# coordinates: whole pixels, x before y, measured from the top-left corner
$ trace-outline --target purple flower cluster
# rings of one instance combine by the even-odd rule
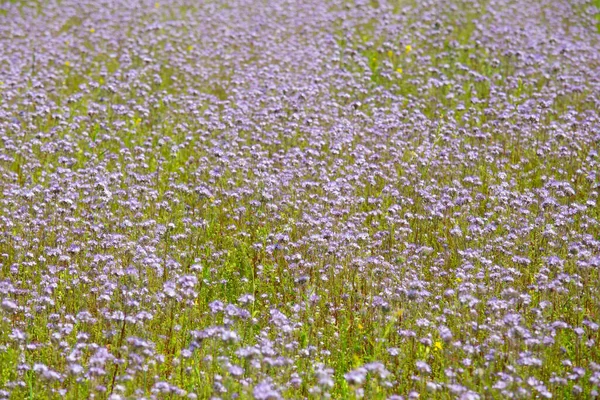
[[[600,391],[600,47],[599,9],[587,0],[406,0],[250,1],[38,0],[0,2],[0,398],[243,398],[266,399],[295,398],[597,398]]]

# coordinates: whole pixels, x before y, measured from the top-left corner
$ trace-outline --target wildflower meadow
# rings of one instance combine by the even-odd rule
[[[598,399],[600,383],[600,0],[85,0],[0,0],[0,399],[259,399]]]

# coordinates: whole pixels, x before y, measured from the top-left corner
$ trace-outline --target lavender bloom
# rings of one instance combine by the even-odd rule
[[[253,395],[256,400],[277,400],[282,398],[271,382],[267,380],[268,381],[263,381],[256,385],[253,390]]]

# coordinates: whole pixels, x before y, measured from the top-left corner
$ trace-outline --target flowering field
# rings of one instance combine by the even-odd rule
[[[0,8],[0,398],[25,399],[389,399],[595,398],[600,390],[600,27],[597,0],[171,0],[2,0]]]

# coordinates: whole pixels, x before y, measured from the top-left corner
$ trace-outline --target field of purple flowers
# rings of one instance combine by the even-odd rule
[[[37,399],[415,399],[596,398],[600,389],[600,38],[597,0],[174,0],[2,0],[0,8],[0,398]]]

